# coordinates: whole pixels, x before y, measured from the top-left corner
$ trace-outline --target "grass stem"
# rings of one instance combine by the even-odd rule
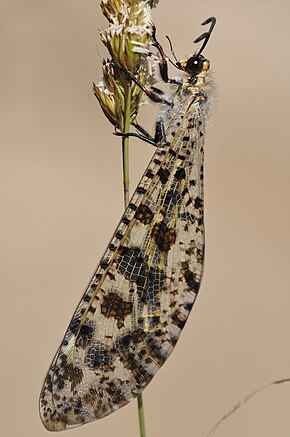
[[[125,210],[129,203],[129,147],[129,137],[124,136],[122,139],[122,152],[123,174],[123,182],[124,202]],[[123,122],[123,132],[128,133],[130,129],[131,119],[130,120],[131,108],[131,87],[129,82],[125,94],[125,104]],[[138,413],[139,421],[140,437],[146,437],[145,426],[145,421],[143,400],[142,393],[138,397]]]

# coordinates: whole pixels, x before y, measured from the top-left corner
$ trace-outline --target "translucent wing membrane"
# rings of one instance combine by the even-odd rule
[[[159,145],[135,192],[97,269],[72,319],[64,338],[47,374],[40,397],[40,413],[44,425],[48,430],[55,431],[72,427],[104,417],[136,397],[147,385],[172,351],[185,324],[199,289],[203,270],[204,246],[203,195],[203,143],[204,127],[203,106],[204,98],[197,93],[180,90],[176,95],[173,107],[165,112],[166,141]]]

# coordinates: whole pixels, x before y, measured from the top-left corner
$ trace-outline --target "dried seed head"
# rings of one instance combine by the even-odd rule
[[[107,48],[114,63],[129,71],[134,72],[134,74],[142,83],[146,83],[146,79],[149,75],[148,62],[148,50],[150,43],[152,30],[151,13],[151,7],[156,5],[157,1],[144,0],[140,1],[136,0],[101,0],[101,7],[103,12],[110,24],[108,28],[100,31],[100,36],[102,41]],[[112,124],[121,128],[122,124],[122,116],[124,108],[124,96],[128,87],[128,81],[123,74],[109,66],[108,61],[103,64],[103,79],[98,85],[94,85],[94,92],[100,103],[103,111]],[[142,92],[133,82],[130,86],[131,94],[131,122],[136,117],[139,108]]]
[[[102,41],[107,48],[114,62],[128,70],[133,71],[137,68],[140,63],[141,57],[140,53],[135,52],[135,43],[144,47],[149,45],[151,30],[151,19],[150,8],[147,1],[132,1],[132,5],[127,1],[114,0],[112,1],[106,0],[106,15],[111,25],[106,29],[100,31],[100,36]],[[112,13],[108,13],[109,9]]]
[[[121,0],[104,0],[102,1],[101,2],[101,8],[104,16],[107,18],[109,22],[113,22],[114,18],[118,21],[119,21],[118,16],[120,12],[122,15],[122,11],[124,4],[125,3]]]
[[[121,127],[123,118],[122,117],[122,109],[124,105],[124,96],[122,92],[120,92],[120,88],[117,82],[114,77],[114,70],[111,63],[109,61],[105,62],[104,60],[103,65],[103,80],[98,84],[93,83],[93,91],[100,104],[101,108],[108,119],[114,126]]]

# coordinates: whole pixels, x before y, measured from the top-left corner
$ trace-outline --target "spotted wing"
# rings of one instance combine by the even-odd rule
[[[203,201],[203,141],[204,127],[198,104],[190,104],[191,108],[183,114],[173,113],[166,131],[167,142],[159,146],[141,180],[100,264],[97,269],[75,313],[46,377],[40,398],[40,414],[45,427],[50,430],[62,430],[104,417],[127,403],[144,389],[172,351],[185,324],[198,292],[202,276],[204,248]]]

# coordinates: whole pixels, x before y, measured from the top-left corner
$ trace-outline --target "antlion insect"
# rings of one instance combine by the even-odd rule
[[[194,42],[204,41],[198,53],[185,60],[178,61],[171,47],[175,67],[185,73],[182,79],[169,79],[167,61],[153,29],[153,43],[160,55],[160,71],[162,79],[175,88],[170,97],[155,88],[147,89],[130,73],[121,69],[129,80],[135,81],[152,100],[163,105],[157,121],[155,138],[150,137],[139,125],[135,125],[139,133],[130,133],[158,147],[140,182],[92,279],[74,314],[68,329],[48,371],[40,396],[40,413],[44,426],[51,431],[61,430],[102,418],[128,403],[145,388],[173,350],[198,294],[203,272],[204,254],[203,177],[203,162],[205,122],[211,103],[212,84],[208,76],[209,62],[202,54],[217,20],[212,16],[201,24],[210,24],[209,31],[202,34]]]

